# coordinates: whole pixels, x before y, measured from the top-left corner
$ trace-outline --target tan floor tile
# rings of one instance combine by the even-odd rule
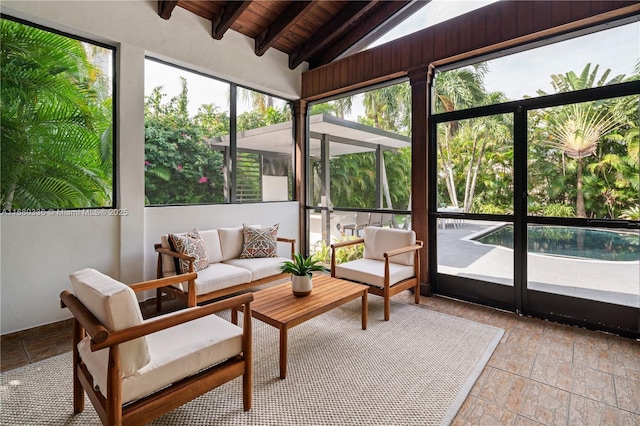
[[[571,391],[575,394],[607,404],[612,406],[616,406],[616,392],[614,386],[614,379],[613,375],[579,365],[574,365],[573,370],[573,379]]]
[[[640,414],[640,382],[638,381],[628,379],[623,377],[616,376],[614,377],[618,409],[619,408],[630,411],[636,414]]]
[[[529,380],[521,376],[491,367],[488,367],[490,371],[477,397],[509,410],[518,413],[522,406],[525,398],[524,391]]]
[[[519,327],[514,327],[510,332],[510,334],[506,344],[528,350],[536,354],[540,348],[540,344],[542,340],[542,330],[534,331],[523,329]]]
[[[485,425],[489,426],[500,425],[511,425],[516,418],[516,414],[481,399],[469,396],[463,405],[452,423],[452,426],[477,425]]]
[[[627,353],[613,352],[615,360],[614,367],[614,375],[619,376],[625,377],[633,380],[640,381],[640,356],[635,355]]]
[[[524,393],[524,402],[521,409],[518,413],[532,420],[537,421],[546,425],[566,425],[568,420],[567,416],[569,404],[570,393],[557,388],[533,381],[528,381]]]
[[[614,373],[614,363],[615,365],[614,353],[608,349],[608,343],[606,348],[599,345],[595,345],[580,342],[582,343],[574,343],[574,357],[573,362],[577,365],[587,366],[587,367],[607,373],[612,374]]]
[[[584,397],[577,395],[571,395],[569,415],[569,424],[577,426],[604,425],[637,426],[640,422],[640,416]]]
[[[538,353],[544,355],[554,358],[561,361],[569,362],[573,362],[574,342],[561,338],[543,334],[542,339]]]
[[[558,360],[549,356],[541,355],[537,355],[530,378],[541,383],[559,388],[563,390],[570,391],[572,387],[573,380],[572,375],[573,368],[571,363]]]
[[[471,397],[472,396],[478,396],[478,395],[488,376],[491,368],[485,367],[479,377],[476,381],[470,392]]]
[[[521,348],[513,345],[499,344],[487,365],[525,377],[530,377],[534,362],[536,357],[535,353],[525,348]]]
[[[574,341],[575,339],[576,327],[568,325],[556,323],[550,321],[545,323],[545,327],[542,334],[546,337],[547,336],[559,338],[570,341]]]
[[[519,415],[517,415],[515,420],[513,424],[513,426],[536,426],[543,425],[543,423],[538,422]]]

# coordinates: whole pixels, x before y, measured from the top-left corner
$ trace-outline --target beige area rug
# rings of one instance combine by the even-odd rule
[[[153,425],[430,425],[450,424],[503,335],[502,329],[434,312],[422,307],[398,302],[392,303],[391,321],[382,321],[382,297],[369,297],[369,329],[361,330],[359,299],[295,327],[289,331],[289,354],[287,379],[278,379],[278,331],[254,318],[254,383],[253,406],[247,413],[242,410],[240,377],[216,389],[154,421]],[[74,416],[72,409],[71,353],[68,353],[2,374],[0,392],[0,425],[99,425],[100,421],[87,397],[84,412]]]

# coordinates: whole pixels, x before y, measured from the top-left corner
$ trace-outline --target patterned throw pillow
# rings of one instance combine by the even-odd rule
[[[208,266],[208,254],[204,243],[197,229],[195,227],[194,230],[183,235],[179,235],[169,234],[168,240],[172,250],[181,253],[195,257],[194,266],[194,271],[202,270]],[[189,273],[189,263],[188,261],[176,258],[176,271],[179,273]]]
[[[277,233],[279,228],[279,224],[277,224],[272,227],[262,228],[257,228],[243,225],[243,231],[244,243],[240,258],[244,259],[251,258],[277,257]]]

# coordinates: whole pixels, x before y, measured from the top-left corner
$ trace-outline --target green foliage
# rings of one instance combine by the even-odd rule
[[[627,209],[623,210],[621,215],[620,218],[627,220],[636,220],[636,221],[640,220],[640,206],[637,205],[630,207]]]
[[[285,261],[279,268],[281,272],[301,276],[307,276],[311,278],[312,272],[324,270],[324,266],[320,264],[318,260],[311,256],[306,257],[299,253],[295,253],[292,260]]]
[[[340,264],[346,262],[362,258],[364,249],[364,244],[355,244],[338,248],[335,250],[336,256],[336,264]],[[316,243],[312,249],[314,258],[319,262],[326,264],[331,264],[331,248],[326,244],[324,240],[321,240]],[[336,242],[348,241],[357,239],[359,237],[353,236],[346,236],[340,240],[336,240]]]
[[[90,46],[77,40],[9,20],[1,19],[0,75],[1,129],[0,135],[2,155],[1,159],[0,200],[3,209],[50,209],[84,207],[99,207],[112,205],[113,166],[112,113],[111,93],[107,78],[88,55]],[[92,56],[111,55],[111,51],[92,46]]]
[[[155,88],[145,102],[145,187],[146,203],[153,205],[176,204],[218,203],[226,201],[223,172],[224,160],[223,153],[211,149],[206,142],[207,139],[223,134],[228,134],[229,118],[226,113],[221,113],[214,105],[202,105],[193,120],[189,116],[186,106],[188,93],[186,81],[183,77],[181,93],[167,103],[162,103],[162,87]]]
[[[542,210],[542,216],[559,217],[575,217],[575,209],[572,205],[556,204],[551,204],[543,206],[545,207]]]

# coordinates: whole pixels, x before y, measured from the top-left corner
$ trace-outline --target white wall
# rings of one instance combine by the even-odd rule
[[[58,321],[70,317],[67,311],[59,308],[59,293],[70,286],[68,275],[81,268],[92,267],[128,284],[155,277],[155,254],[153,247],[162,233],[242,225],[242,223],[271,225],[280,222],[280,235],[297,238],[298,207],[296,202],[235,205],[152,208],[144,208],[144,126],[143,113],[144,91],[144,57],[149,55],[289,99],[299,99],[302,67],[289,71],[287,55],[271,49],[262,57],[254,56],[252,40],[230,30],[221,41],[212,39],[210,22],[176,7],[170,20],[163,20],[157,14],[157,1],[1,1],[1,13],[118,47],[118,136],[118,207],[127,211],[127,215],[105,216],[88,216],[105,210],[80,212],[81,216],[66,216],[52,211],[40,216],[0,216],[0,333],[4,334]]]

